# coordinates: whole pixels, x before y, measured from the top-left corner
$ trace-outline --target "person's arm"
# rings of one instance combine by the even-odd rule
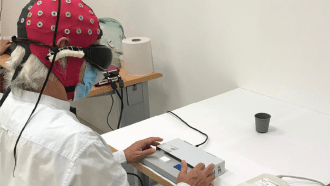
[[[126,152],[129,158],[129,162],[137,162],[139,161],[141,157],[139,157],[138,153],[145,153],[141,156],[144,157],[150,154],[152,154],[155,152],[151,151],[147,151],[152,149],[150,145],[154,145],[155,146],[160,144],[156,140],[161,141],[164,139],[158,138],[147,138],[149,139],[142,140],[135,143],[128,148],[123,151],[118,151],[114,153],[113,154],[116,161],[120,163],[123,163],[127,161],[125,154],[125,152]],[[182,182],[180,183],[179,183],[175,186],[190,186],[189,184]]]
[[[0,40],[0,55],[2,55],[11,45],[9,40]]]
[[[99,141],[96,141],[87,147],[75,161],[71,163],[70,169],[65,172],[66,177],[63,184],[63,185],[78,186],[103,185],[101,186],[129,186],[127,178],[127,173],[123,168],[120,163],[115,160],[114,157],[109,148]]]

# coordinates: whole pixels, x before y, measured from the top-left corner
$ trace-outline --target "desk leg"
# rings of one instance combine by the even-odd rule
[[[144,83],[136,84],[136,85],[123,88],[123,96],[124,108],[122,118],[120,125],[120,128],[139,122],[146,119],[150,118],[149,98],[148,89],[148,82],[142,82]],[[121,102],[119,97],[117,95],[116,97],[117,101],[118,117],[119,118],[121,106]],[[119,93],[121,93],[121,89],[118,89]]]
[[[143,186],[150,186],[150,179],[147,175],[143,174],[144,179],[142,180],[144,180],[143,184],[145,185]]]
[[[140,183],[139,179],[135,176],[134,175],[135,179],[134,177],[135,182],[135,186],[141,186]],[[133,168],[134,172],[134,174],[139,175],[139,171],[135,168]]]

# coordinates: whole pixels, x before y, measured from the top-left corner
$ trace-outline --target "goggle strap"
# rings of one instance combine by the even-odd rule
[[[57,49],[55,49],[56,47],[44,44],[34,40],[30,39],[22,38],[18,38],[15,36],[13,36],[12,39],[13,42],[16,43],[24,43],[37,45],[45,47],[50,49],[54,51]]]
[[[55,61],[56,61],[61,58],[66,57],[71,57],[82,58],[86,55],[81,47],[67,46],[66,47],[60,48],[56,58]],[[55,53],[53,52],[49,52],[51,53],[47,54],[46,58],[48,61],[52,61]]]

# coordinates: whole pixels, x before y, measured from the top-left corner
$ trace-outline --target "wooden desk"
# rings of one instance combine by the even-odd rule
[[[6,64],[6,62],[10,57],[10,55],[4,54],[5,55],[1,55],[0,58],[0,66],[5,67],[3,68],[8,68]],[[4,40],[0,40],[0,46],[3,41],[4,43]],[[3,50],[2,52],[4,52]]]
[[[0,66],[5,67],[3,68],[8,68],[5,63],[7,62],[10,57],[9,55],[5,54],[6,55],[1,55],[0,58]]]
[[[147,75],[139,76],[131,76],[126,73],[124,65],[124,61],[122,61],[122,67],[119,74],[122,78],[124,82],[124,87],[126,87],[144,82],[159,78],[163,76],[162,74],[157,72],[153,72]],[[90,93],[87,97],[95,96],[101,94],[109,92],[113,90],[111,86],[109,85],[103,85],[105,86],[97,87],[93,87]],[[8,69],[8,68],[5,63],[7,62],[10,57],[9,55],[4,55],[0,56],[0,66],[1,66]],[[119,83],[117,83],[118,88],[119,87]]]

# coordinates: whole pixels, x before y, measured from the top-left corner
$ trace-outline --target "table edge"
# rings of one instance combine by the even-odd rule
[[[157,175],[152,171],[144,167],[138,163],[132,163],[129,165],[131,165],[146,175],[160,184],[164,186],[172,186],[174,185],[170,183],[166,180],[165,180],[161,177]],[[108,145],[113,153],[118,151],[118,150],[114,148],[109,145]]]

